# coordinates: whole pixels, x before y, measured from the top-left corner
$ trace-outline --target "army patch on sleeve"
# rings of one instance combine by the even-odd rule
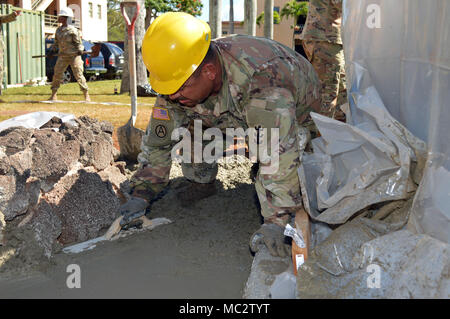
[[[170,120],[169,114],[168,113],[168,109],[160,107],[154,107],[152,112],[152,116],[154,119],[163,120]]]
[[[155,129],[155,134],[160,138],[165,138],[167,135],[167,128],[163,125],[157,125]]]

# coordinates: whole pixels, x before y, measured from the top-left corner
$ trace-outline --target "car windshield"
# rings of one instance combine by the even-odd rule
[[[108,46],[112,52],[113,53],[118,56],[123,55],[123,51],[117,46],[113,44],[109,43]]]

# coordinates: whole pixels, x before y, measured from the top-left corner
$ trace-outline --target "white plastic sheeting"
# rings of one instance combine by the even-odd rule
[[[358,106],[358,99],[370,90],[376,91],[389,113],[417,137],[427,142],[429,154],[424,175],[415,199],[410,220],[410,227],[416,231],[427,234],[450,244],[450,140],[448,130],[450,126],[450,18],[450,0],[430,0],[425,2],[421,0],[364,0],[352,1],[344,0],[343,9],[343,38],[346,63],[346,72],[352,125],[364,122],[364,114]]]
[[[357,212],[373,204],[393,200],[405,199],[417,188],[412,179],[416,168],[421,169],[419,164],[426,155],[425,144],[413,136],[399,122],[392,118],[385,108],[376,91],[372,88],[361,94],[357,104],[358,109],[361,114],[361,123],[354,125],[344,123],[313,113],[312,117],[322,136],[312,141],[314,154],[304,154],[302,166],[299,171],[301,178],[302,193],[307,197],[307,209],[312,217],[319,221],[331,224],[340,224],[344,223]]]
[[[304,154],[299,176],[306,207],[313,219],[328,224],[342,224],[330,233],[313,248],[308,259],[297,272],[297,298],[450,298],[450,226],[450,140],[448,130],[450,126],[450,11],[450,0],[343,0],[343,37],[350,113],[345,124],[313,113],[313,118],[322,136],[313,141],[314,154]],[[415,185],[420,186],[413,192]]]

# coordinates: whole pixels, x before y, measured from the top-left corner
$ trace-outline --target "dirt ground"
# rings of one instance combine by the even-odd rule
[[[245,284],[249,276],[253,257],[248,247],[250,236],[259,226],[261,218],[258,212],[256,194],[250,178],[251,163],[247,161],[243,163],[221,164],[217,182],[218,194],[198,202],[193,207],[183,208],[178,205],[175,191],[170,191],[160,200],[153,205],[151,217],[168,217],[173,223],[161,226],[151,231],[143,231],[115,241],[99,243],[96,248],[77,254],[58,253],[47,263],[40,265],[40,269],[20,275],[16,274],[2,274],[0,281],[0,298],[109,298],[113,297],[132,298],[241,298]],[[71,273],[67,272],[67,267],[72,264],[79,264],[81,272],[81,288],[68,288],[66,282]],[[175,185],[183,180],[179,166],[175,165],[172,170],[171,179]]]

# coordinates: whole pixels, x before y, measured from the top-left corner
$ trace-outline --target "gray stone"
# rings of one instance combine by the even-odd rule
[[[9,160],[9,158],[6,154],[5,149],[6,151],[6,147],[0,145],[0,175],[8,175],[12,173],[11,170],[11,164]]]
[[[61,227],[62,223],[60,218],[53,210],[51,206],[44,200],[41,200],[31,220],[30,224],[35,233],[35,238],[38,243],[44,250],[44,255],[49,258],[52,254],[53,250],[53,246],[57,239],[61,233]]]
[[[122,173],[119,167],[115,166],[108,166],[104,171],[99,172],[99,176],[101,177],[104,182],[109,181],[112,185],[114,190],[121,200],[126,200],[129,198],[129,194],[131,190],[130,184],[127,177]]]
[[[28,146],[33,135],[34,129],[29,129],[22,127],[11,127],[0,132],[0,146],[5,147],[5,152],[7,155],[11,155],[23,150]]]
[[[59,117],[54,116],[46,123],[41,126],[40,129],[47,128],[60,128],[63,122],[62,121]]]
[[[125,174],[125,163],[114,164],[115,151],[112,139],[113,126],[107,122],[100,122],[85,116],[75,120],[76,124],[62,123],[57,119],[52,119],[40,129],[10,128],[0,133],[0,241],[6,242],[5,248],[14,247],[19,253],[18,258],[30,263],[43,261],[37,257],[50,257],[57,246],[88,240],[101,235],[117,217],[120,203],[126,200],[129,192],[129,183]],[[59,132],[52,130],[59,127]]]
[[[255,255],[252,265],[250,275],[245,286],[243,298],[246,299],[267,299],[271,298],[270,293],[270,289],[274,282],[277,275],[289,270],[290,266],[292,269],[292,262],[290,257],[280,258],[282,257],[275,257],[271,255],[265,245],[260,245],[259,251]]]
[[[71,169],[75,165],[79,158],[80,154],[80,145],[78,141],[71,140],[67,141],[65,140],[63,135],[50,129],[45,129],[41,130],[36,130],[33,135],[35,139],[34,143],[31,146],[33,157],[32,170],[31,175],[39,179],[46,180],[46,182],[55,183]]]
[[[91,142],[89,146],[85,149],[88,160],[85,166],[94,166],[98,170],[102,170],[109,166],[114,160],[113,155],[113,147],[111,138],[105,133],[100,134],[95,136],[93,142]]]
[[[102,121],[101,123],[100,121],[100,126],[102,131],[111,135],[112,135],[114,131],[114,127],[111,123],[106,121]]]
[[[32,152],[30,148],[27,148],[22,151],[21,151],[9,156],[9,160],[11,167],[15,169],[15,174],[23,175],[28,174],[27,172],[31,170],[33,161],[33,156]]]
[[[61,236],[58,239],[61,244],[68,244],[87,240],[96,237],[112,223],[117,216],[120,203],[112,187],[111,183],[103,181],[97,173],[87,171],[83,169],[74,174],[66,176],[58,182],[52,190],[46,194],[46,199],[52,206],[54,212],[60,217],[62,224]]]
[[[3,214],[6,221],[11,220],[20,215],[25,214],[30,206],[34,206],[38,200],[40,192],[40,181],[32,181],[28,183],[26,176],[0,175],[0,210]]]
[[[85,166],[93,166],[98,170],[103,170],[112,163],[117,155],[117,150],[114,149],[112,138],[110,131],[109,122],[100,122],[86,117],[77,118],[78,127],[65,125],[61,127],[61,132],[66,138],[66,139],[79,141],[80,145],[80,162]]]

